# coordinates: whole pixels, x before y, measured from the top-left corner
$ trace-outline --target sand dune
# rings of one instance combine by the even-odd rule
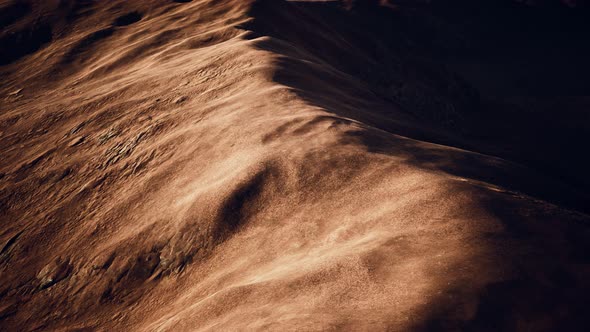
[[[478,99],[472,88],[448,71],[429,70],[430,62],[415,60],[410,39],[395,51],[353,24],[365,16],[330,3],[312,5],[277,1],[84,1],[10,2],[1,4],[2,39],[0,98],[0,326],[2,330],[125,330],[158,331],[209,330],[450,330],[501,331],[582,330],[588,320],[590,230],[586,190],[516,160],[493,154],[495,150],[462,138],[452,129]],[[379,89],[382,78],[399,88]],[[435,75],[437,84],[425,83]]]

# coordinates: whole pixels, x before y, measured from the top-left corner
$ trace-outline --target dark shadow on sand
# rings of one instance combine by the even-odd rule
[[[589,290],[572,266],[590,263],[590,229],[584,214],[559,208],[563,206],[586,213],[590,211],[590,200],[584,191],[570,184],[578,178],[557,177],[550,167],[534,168],[534,158],[513,158],[514,162],[477,153],[492,154],[519,138],[504,142],[493,136],[485,145],[466,140],[470,131],[478,132],[482,127],[473,125],[473,120],[488,107],[480,94],[461,78],[443,65],[428,58],[429,47],[417,44],[429,35],[400,13],[346,11],[336,3],[288,3],[280,1],[256,1],[250,13],[252,20],[239,28],[250,31],[249,38],[256,39],[256,47],[278,54],[274,81],[290,88],[308,102],[338,116],[358,121],[361,128],[347,133],[342,140],[343,144],[362,144],[372,153],[402,156],[413,165],[427,170],[444,172],[483,186],[497,186],[500,190],[478,197],[485,208],[503,222],[505,231],[486,240],[491,250],[497,252],[506,269],[513,270],[513,276],[504,281],[489,284],[475,294],[465,294],[464,289],[451,289],[424,308],[423,320],[415,324],[415,331],[451,330],[484,331],[551,330],[558,328],[572,331],[581,330],[590,323],[585,303],[585,295]],[[474,316],[468,321],[458,319],[454,313],[464,297],[476,297],[478,305]],[[468,149],[476,153],[420,143],[425,141]],[[518,249],[519,254],[512,255],[501,250],[507,243]],[[517,121],[517,125],[527,124],[524,118]],[[514,150],[532,148],[524,144]],[[503,132],[500,127],[487,128]],[[521,135],[535,134],[525,130]],[[504,158],[512,155],[499,153]],[[580,163],[587,162],[582,155]],[[558,145],[568,143],[558,140]]]

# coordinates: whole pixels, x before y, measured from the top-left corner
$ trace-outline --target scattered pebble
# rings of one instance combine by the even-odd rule
[[[19,89],[18,89],[10,93],[9,92],[9,96],[14,96],[19,95],[22,91],[23,89],[21,88]]]
[[[69,147],[73,147],[79,145],[85,141],[86,136],[81,136],[74,138],[68,145]]]
[[[173,101],[175,102],[173,103],[180,104],[186,101],[187,99],[188,101],[188,97],[186,96],[182,96],[177,98]]]

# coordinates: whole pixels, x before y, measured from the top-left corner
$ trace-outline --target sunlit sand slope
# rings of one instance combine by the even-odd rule
[[[363,80],[323,60],[321,44],[314,47],[279,38],[272,28],[283,21],[285,30],[296,21],[302,26],[321,18],[279,2],[195,1],[56,1],[2,4],[2,44],[13,47],[2,54],[0,98],[0,330],[136,330],[153,331],[214,330],[485,330],[574,330],[587,320],[588,281],[590,277],[588,216],[544,200],[543,187],[558,188],[564,197],[578,197],[568,187],[517,164],[499,158],[429,142],[425,136],[453,141],[445,132],[375,95]],[[334,34],[334,45],[366,62],[361,50],[348,48],[346,35]],[[331,34],[328,22],[317,34]],[[275,19],[290,15],[292,21]]]

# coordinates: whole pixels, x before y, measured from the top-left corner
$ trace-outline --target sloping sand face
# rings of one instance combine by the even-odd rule
[[[376,97],[361,81],[316,58],[297,44],[264,33],[260,26],[272,27],[277,17],[292,15],[304,25],[310,17],[288,5],[264,1],[254,4],[244,1],[113,2],[105,3],[60,2],[9,8],[18,18],[4,29],[17,31],[31,46],[6,55],[1,89],[0,232],[0,326],[4,330],[140,330],[151,331],[214,330],[526,330],[575,329],[588,320],[583,302],[588,292],[588,217],[527,195],[528,187],[559,186],[523,167],[501,159],[409,138],[442,133]],[[51,40],[33,32],[36,25],[51,31]],[[386,131],[373,124],[387,118]],[[346,51],[347,40],[335,40]],[[563,196],[576,196],[563,186]]]

